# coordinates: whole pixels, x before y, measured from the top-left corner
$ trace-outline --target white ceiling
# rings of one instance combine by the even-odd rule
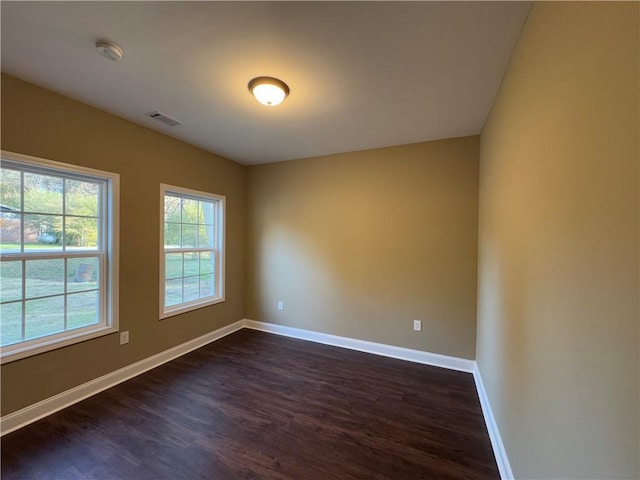
[[[475,134],[480,132],[530,4],[523,2],[16,2],[1,2],[1,70],[247,165]],[[284,103],[272,109],[261,105],[247,91],[248,80],[263,75],[279,77],[291,87],[291,93]],[[99,57],[94,47],[96,39],[110,39],[122,47],[125,55],[118,63]],[[183,122],[182,126],[168,127],[143,115],[156,109]]]

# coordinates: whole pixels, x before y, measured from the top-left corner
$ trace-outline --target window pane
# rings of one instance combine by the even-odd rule
[[[195,224],[197,223],[198,209],[198,201],[190,199],[184,198],[182,200],[182,223],[188,223]]]
[[[110,267],[118,261],[116,256],[118,242],[117,229],[112,231],[114,220],[107,212],[119,212],[119,197],[112,192],[118,181],[118,174],[95,171],[51,161],[3,152],[0,168],[0,308],[0,342],[11,347],[2,352],[3,359],[27,356],[37,352],[59,348],[62,343],[76,342],[75,335],[66,335],[65,330],[86,326],[83,330],[92,335],[107,333],[106,327],[117,321],[117,311],[113,308],[113,298],[118,291]],[[108,251],[102,239],[112,238],[114,249]],[[179,199],[178,222],[181,214]],[[182,238],[178,235],[178,246]]]
[[[2,212],[20,212],[20,172],[8,169],[0,168],[0,203],[2,206]]]
[[[181,198],[169,195],[165,195],[164,202],[165,222],[181,223]]]
[[[181,225],[174,223],[164,223],[164,247],[180,247],[181,241]]]
[[[198,237],[200,247],[213,247],[214,245],[213,240],[214,242],[213,226],[203,225],[198,225],[199,233]]]
[[[48,298],[25,301],[25,335],[26,339],[31,339],[64,331],[64,296],[57,296]]]
[[[163,225],[164,257],[160,260],[165,262],[165,275],[163,279],[165,292],[164,298],[166,309],[160,314],[167,317],[177,311],[190,310],[215,297],[221,288],[217,284],[220,280],[216,275],[219,248],[218,241],[222,226],[224,201],[195,191],[185,190],[184,193],[167,193],[163,195],[165,219]],[[182,304],[193,304],[181,308]],[[179,207],[179,215],[175,212]],[[176,252],[181,252],[181,258]],[[197,301],[202,298],[202,302]]]
[[[80,249],[97,249],[98,243],[98,218],[70,217],[65,217],[65,243],[67,250]]]
[[[188,277],[184,279],[184,296],[183,301],[186,302],[198,299],[199,297],[199,276],[193,277]]]
[[[165,306],[170,306],[182,303],[182,279],[178,279],[174,280],[165,280]]]
[[[169,279],[174,278],[180,278],[183,276],[183,272],[182,253],[173,253],[171,254],[165,254],[165,278]]]
[[[27,212],[57,214],[62,214],[63,188],[63,180],[60,178],[24,172],[24,211]]]
[[[21,301],[16,303],[4,304],[0,304],[0,342],[2,346],[12,344],[22,340],[22,305]]]
[[[210,296],[214,294],[214,275],[200,275],[200,298]]]
[[[20,214],[12,213],[0,212],[0,249],[1,253],[20,252],[20,244],[22,235],[21,226],[21,218]]]
[[[214,224],[214,213],[213,202],[199,201],[200,214],[199,217],[199,223],[203,224],[212,225]]]
[[[98,323],[99,315],[99,291],[93,291],[91,292],[76,293],[67,296],[67,329],[78,328]]]
[[[62,216],[45,215],[25,214],[24,237],[25,251],[32,250],[55,250],[57,251],[62,249]]]
[[[207,252],[200,252],[200,273],[205,274],[214,273],[214,262],[213,264],[214,254]]]
[[[90,216],[97,217],[99,205],[99,194],[100,188],[98,184],[74,180],[65,179],[65,214],[70,215]]]
[[[67,259],[67,292],[75,292],[95,289],[99,288],[99,261],[98,257],[88,257],[86,258],[71,258]]]
[[[22,299],[22,261],[4,261],[0,263],[0,301],[4,302]]]
[[[50,260],[26,260],[26,298],[31,298],[64,293],[64,259],[54,259]]]
[[[197,225],[182,225],[182,247],[191,248],[196,247]]]
[[[191,276],[199,274],[199,257],[198,253],[184,253],[184,276]]]

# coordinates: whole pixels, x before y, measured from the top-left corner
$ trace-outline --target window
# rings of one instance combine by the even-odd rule
[[[7,152],[3,152],[0,167],[0,334],[2,363],[14,360],[117,331],[117,257],[118,241],[117,228],[119,175]]]
[[[160,274],[160,318],[164,318],[205,306],[224,301],[224,229],[225,197],[218,195],[165,185],[161,185],[161,220],[162,224]]]

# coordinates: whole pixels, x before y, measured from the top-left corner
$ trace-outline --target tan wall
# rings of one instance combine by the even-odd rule
[[[481,137],[478,316],[477,359],[516,478],[638,478],[639,436],[639,128],[639,3],[559,3],[534,3]]]
[[[475,355],[478,164],[478,136],[394,147],[250,167],[248,189],[247,316],[252,319],[472,359]],[[412,319],[423,320],[423,332],[412,332]],[[277,300],[285,301],[285,311],[277,311]]]
[[[2,366],[2,411],[3,415],[238,320],[244,317],[244,245],[246,168],[235,163],[67,98],[6,75],[2,75],[2,148],[6,150],[119,173],[121,177],[120,256],[120,329],[130,331],[130,344],[120,347],[117,333],[7,364]],[[158,265],[159,261],[159,186],[160,182],[227,195],[227,213],[226,302],[178,316],[159,321]]]

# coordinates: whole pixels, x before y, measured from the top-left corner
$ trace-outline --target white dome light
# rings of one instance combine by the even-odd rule
[[[251,80],[248,85],[249,90],[256,98],[260,103],[271,107],[280,104],[290,92],[289,88],[285,83],[278,79],[271,77],[258,77]]]

